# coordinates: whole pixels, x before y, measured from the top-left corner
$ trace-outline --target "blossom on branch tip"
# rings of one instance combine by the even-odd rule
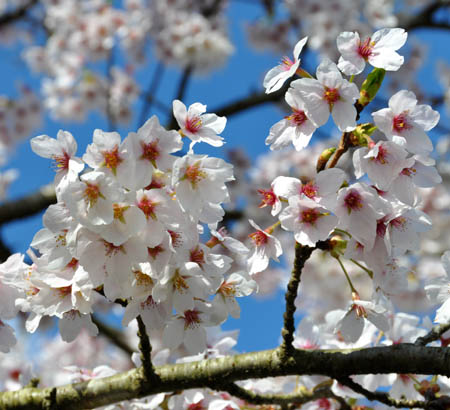
[[[198,142],[205,142],[215,147],[219,147],[223,145],[223,138],[219,135],[224,129],[226,125],[226,117],[220,117],[213,113],[206,113],[206,105],[199,103],[191,104],[187,110],[186,107],[180,100],[173,100],[173,114],[178,124],[183,135],[189,137],[192,141],[190,148],[192,149],[193,145]]]
[[[366,62],[369,62],[373,67],[382,68],[388,71],[397,71],[403,63],[404,58],[395,52],[403,46],[407,38],[407,34],[404,29],[398,28],[389,29],[385,28],[378,31],[363,41],[361,41],[358,32],[344,32],[339,35],[337,39],[337,47],[341,55],[338,65],[339,69],[346,75],[355,75],[361,73],[364,69]]]
[[[288,57],[284,57],[281,63],[277,66],[271,69],[266,75],[264,79],[263,84],[266,90],[266,94],[271,93],[280,89],[283,85],[286,80],[291,77],[295,74],[299,66],[301,61],[299,58],[299,56],[303,48],[307,41],[308,37],[304,37],[295,45],[293,53],[294,61],[293,61]]]
[[[430,130],[436,126],[440,117],[439,113],[427,105],[417,105],[417,99],[414,93],[406,90],[401,90],[392,96],[389,100],[389,108],[385,108],[375,112],[372,115],[377,126],[386,136],[390,140],[400,145],[408,151],[414,154],[428,155],[433,149],[432,141],[425,132]]]

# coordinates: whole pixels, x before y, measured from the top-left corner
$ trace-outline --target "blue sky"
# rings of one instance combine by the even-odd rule
[[[194,77],[190,82],[184,100],[187,105],[197,101],[208,105],[208,111],[245,96],[251,91],[262,91],[262,80],[268,69],[277,64],[282,55],[276,55],[270,52],[260,53],[249,48],[244,29],[245,22],[252,21],[263,15],[262,8],[250,2],[232,1],[229,13],[230,34],[236,50],[225,66],[203,77]],[[225,329],[240,329],[239,349],[243,351],[257,350],[274,347],[278,343],[284,307],[284,295],[280,292],[269,299],[240,299],[241,311],[241,319],[237,320],[230,319],[224,326]],[[272,105],[264,105],[229,118],[227,126],[222,135],[227,144],[217,150],[206,147],[202,150],[210,155],[225,157],[227,149],[242,147],[254,161],[258,155],[268,152],[264,142],[271,126],[285,114]],[[12,199],[33,191],[52,180],[54,175],[50,162],[33,154],[27,141],[19,145],[8,166],[20,170],[20,179],[13,184],[10,191]],[[436,60],[442,60],[450,65],[450,54],[447,45],[450,39],[450,31],[438,31],[420,29],[413,32],[429,49],[418,79],[430,94],[435,95],[443,92],[438,80],[435,65]],[[15,82],[20,81],[30,85],[34,90],[39,90],[39,78],[30,75],[19,57],[18,48],[14,47],[9,49],[0,48],[0,94],[16,95]],[[69,130],[78,139],[80,156],[84,151],[86,145],[91,142],[93,130],[97,128],[107,129],[106,120],[94,112],[84,124],[54,122],[47,114],[41,128],[35,131],[34,135],[45,134],[55,137],[59,129]],[[35,232],[42,227],[40,214],[25,220],[12,223],[3,228],[2,235],[8,246],[14,251],[25,252]],[[170,106],[175,95],[180,76],[180,71],[170,66],[164,73],[156,96]],[[157,61],[151,61],[149,65],[138,71],[138,78],[141,83],[147,85],[156,67]],[[123,138],[128,132],[136,130],[136,119],[126,127],[118,128]],[[450,129],[448,116],[440,110],[442,117],[441,123]],[[137,118],[140,112],[139,103],[136,107]],[[156,109],[150,114],[161,114]],[[161,123],[165,122],[162,116]]]

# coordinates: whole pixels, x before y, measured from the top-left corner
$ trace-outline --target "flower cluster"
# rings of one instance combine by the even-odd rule
[[[183,343],[189,353],[203,352],[206,345],[205,327],[219,325],[230,315],[239,317],[239,306],[234,298],[248,295],[256,290],[256,284],[247,273],[245,267],[232,266],[232,262],[249,252],[243,244],[213,229],[224,215],[221,204],[230,200],[226,183],[234,179],[231,165],[220,159],[193,153],[193,144],[202,140],[217,146],[222,144],[222,138],[214,133],[223,131],[226,120],[213,114],[201,114],[207,108],[198,102],[188,109],[179,101],[174,101],[174,114],[179,121],[180,131],[168,131],[161,126],[157,117],[153,116],[136,132],[131,132],[122,142],[119,133],[95,130],[92,143],[81,158],[76,157],[77,143],[69,132],[60,130],[56,139],[43,135],[33,138],[31,144],[34,152],[55,162],[56,169],[55,186],[58,203],[50,206],[43,217],[44,228],[35,235],[31,245],[39,254],[29,251],[33,264],[29,267],[17,253],[3,265],[4,275],[2,282],[13,287],[18,294],[14,308],[31,313],[27,321],[27,329],[34,332],[43,316],[57,316],[60,320],[60,331],[64,340],[72,341],[83,327],[95,334],[97,328],[91,322],[93,291],[99,292],[111,301],[122,299],[126,305],[123,321],[125,325],[140,314],[148,328],[164,330],[164,343],[173,349]],[[191,150],[185,156],[176,156],[183,146],[182,135],[192,138]],[[201,234],[209,223],[212,237],[206,243],[201,241]]]

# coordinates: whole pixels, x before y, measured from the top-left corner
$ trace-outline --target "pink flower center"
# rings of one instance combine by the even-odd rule
[[[187,179],[191,184],[193,189],[195,189],[198,183],[199,182],[207,176],[206,172],[200,169],[200,165],[198,162],[194,164],[187,167],[183,179]]]
[[[59,295],[61,298],[65,298],[67,296],[71,294],[72,290],[72,288],[70,284],[69,286],[58,288],[57,291]]]
[[[340,97],[339,90],[336,88],[331,88],[325,87],[324,98],[328,103],[330,105],[334,104],[334,103],[340,99]]]
[[[190,261],[196,263],[201,266],[205,263],[204,252],[203,250],[198,247],[197,247],[190,251]]]
[[[100,191],[99,186],[95,184],[87,183],[86,182],[86,187],[83,194],[85,200],[91,207],[95,205],[99,197],[104,198]]]
[[[260,203],[259,208],[261,208],[267,206],[267,205],[272,206],[276,203],[277,197],[273,191],[274,190],[265,190],[259,189],[258,192],[262,197],[262,202]]]
[[[63,155],[59,156],[53,156],[53,160],[55,161],[56,172],[68,171],[69,165],[70,155],[63,151]]]
[[[189,328],[196,327],[201,323],[201,320],[199,314],[200,312],[194,309],[192,310],[186,310],[184,313],[185,329]]]
[[[124,254],[126,254],[126,252],[123,245],[116,246],[112,243],[103,240],[103,242],[105,249],[105,256],[109,256],[108,257],[115,255],[119,252],[121,252]]]
[[[268,241],[268,236],[262,231],[257,231],[253,233],[248,236],[254,241],[254,242],[256,246],[260,246],[266,244]]]
[[[151,200],[146,196],[143,196],[137,205],[139,207],[146,217],[148,220],[151,216],[152,219],[156,220],[155,208],[158,203]]]
[[[156,306],[157,306],[157,304],[154,300],[150,294],[147,299],[140,304],[142,309],[149,308],[149,307],[152,308]]]
[[[402,113],[397,115],[393,118],[393,125],[392,127],[396,132],[401,133],[406,130],[407,130],[413,127],[412,126],[409,122],[408,124],[408,118],[405,112]]]
[[[189,133],[196,134],[201,127],[202,125],[202,121],[200,117],[198,116],[194,116],[192,117],[187,117],[185,121],[185,128]]]
[[[405,217],[401,217],[401,216],[390,221],[390,224],[397,229],[404,229],[407,221]]]
[[[116,174],[117,166],[123,161],[118,152],[118,147],[117,145],[110,151],[106,151],[102,152],[104,159],[104,165],[112,171],[115,176]]]
[[[317,399],[317,404],[319,408],[320,409],[329,410],[331,407],[331,401],[326,398],[322,398],[318,400]]]
[[[373,52],[373,48],[375,44],[376,43],[372,42],[370,37],[363,42],[359,44],[358,49],[358,54],[367,61],[368,57],[369,57],[374,54]]]
[[[289,71],[290,68],[294,65],[294,61],[292,61],[289,57],[285,56],[284,56],[281,61],[280,68],[284,71]]]
[[[76,270],[76,269],[78,265],[78,260],[76,258],[72,258],[70,262],[66,265],[66,268],[70,268],[74,270]]]
[[[173,247],[175,248],[180,246],[183,244],[182,237],[180,233],[172,230],[168,230],[168,232],[171,238],[172,244]]]
[[[348,210],[348,213],[351,213],[351,211],[356,211],[360,210],[363,206],[362,197],[359,192],[353,189],[347,193],[347,194],[344,199],[344,203]]]
[[[371,160],[383,165],[387,164],[389,162],[387,159],[388,153],[386,149],[381,145],[378,148],[378,152],[376,157],[372,157]]]
[[[203,400],[200,401],[196,403],[193,403],[189,405],[188,404],[187,410],[205,410],[205,407],[203,405]]]
[[[308,197],[308,198],[313,199],[317,196],[318,190],[318,188],[315,184],[314,186],[314,182],[311,181],[306,184],[304,184],[301,186],[300,193],[303,194]]]
[[[154,260],[155,260],[158,255],[162,252],[164,251],[164,249],[161,245],[157,245],[157,246],[152,248],[148,247],[147,250],[149,256]]]
[[[377,221],[377,223],[376,232],[379,237],[383,238],[385,235],[386,231],[386,227],[384,218],[383,218]]]
[[[300,218],[301,222],[306,224],[313,225],[315,224],[317,220],[321,215],[316,209],[308,209],[301,211]]]
[[[232,284],[225,281],[224,281],[220,287],[219,288],[217,292],[226,297],[231,297],[235,295],[236,291],[235,286]]]
[[[130,206],[122,206],[118,204],[114,203],[116,204],[113,204],[114,219],[118,219],[120,222],[125,223],[126,223],[126,221],[124,217],[124,213],[128,208],[129,210]]]
[[[156,165],[155,161],[159,158],[160,154],[158,143],[160,141],[154,141],[147,144],[146,144],[142,142],[141,143],[142,152],[141,159],[145,159],[152,163],[152,165],[156,167]]]
[[[410,177],[416,173],[418,171],[414,168],[404,168],[401,172],[401,174],[406,176]]]
[[[290,116],[286,117],[286,119],[296,126],[301,126],[307,119],[305,112],[303,110],[299,110],[293,109],[293,113]]]

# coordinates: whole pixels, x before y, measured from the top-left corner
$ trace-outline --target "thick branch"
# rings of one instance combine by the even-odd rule
[[[450,0],[438,0],[431,3],[425,7],[421,12],[414,16],[408,18],[400,19],[398,26],[404,28],[408,31],[423,27],[433,28],[437,28],[450,29],[450,25],[446,23],[437,22],[433,21],[433,16],[436,11],[442,8],[448,8],[450,5]]]
[[[25,16],[28,10],[38,3],[38,0],[30,0],[21,6],[10,12],[4,13],[4,14],[0,16],[0,28],[6,26],[19,20]]]
[[[42,211],[52,204],[56,203],[56,196],[52,183],[43,187],[37,192],[28,195],[21,198],[3,203],[0,207],[0,225],[17,219],[21,219],[35,214]]]
[[[55,408],[74,409],[92,408],[116,402],[158,393],[213,386],[216,390],[227,386],[234,381],[272,376],[297,375],[324,375],[338,379],[357,374],[404,373],[431,375],[437,374],[450,376],[450,350],[442,347],[426,347],[409,344],[394,345],[362,349],[333,350],[295,350],[287,360],[281,349],[277,349],[193,362],[155,367],[156,379],[143,384],[144,376],[141,368],[122,373],[106,378],[54,388],[41,389],[29,388],[0,394],[0,409],[44,409],[44,403],[51,401]]]

